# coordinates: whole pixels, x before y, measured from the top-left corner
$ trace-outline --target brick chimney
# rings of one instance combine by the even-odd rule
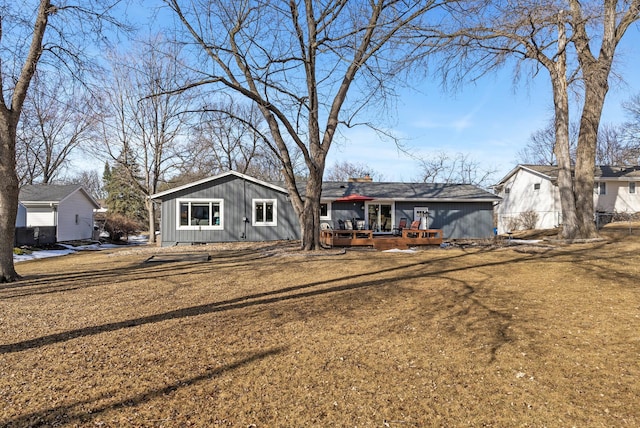
[[[367,174],[363,177],[352,177],[348,179],[348,182],[372,182],[372,179],[369,174]]]

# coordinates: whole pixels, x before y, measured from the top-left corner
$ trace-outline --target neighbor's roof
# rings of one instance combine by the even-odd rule
[[[594,176],[596,180],[609,179],[615,179],[623,181],[640,179],[640,166],[636,165],[631,166],[596,166],[594,170]],[[522,169],[544,176],[555,183],[558,177],[558,165],[540,165],[522,164],[517,166],[506,175],[498,184],[498,186],[505,182],[519,170]],[[574,172],[572,167],[572,174]]]
[[[96,200],[81,186],[77,184],[62,185],[46,184],[37,184],[35,185],[26,185],[22,186],[19,192],[19,201],[24,204],[34,203],[43,204],[58,204],[75,192],[79,191],[85,195],[88,200],[97,208],[101,207]]]

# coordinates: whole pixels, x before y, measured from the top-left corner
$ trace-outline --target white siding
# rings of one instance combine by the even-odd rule
[[[66,241],[87,239],[91,239],[93,235],[93,205],[81,191],[76,191],[61,201],[58,210],[58,224],[57,237],[58,241]]]
[[[498,233],[505,233],[510,231],[514,221],[520,218],[523,213],[534,210],[538,215],[538,221],[535,228],[543,229],[554,228],[561,222],[561,209],[558,188],[546,177],[524,169],[520,169],[505,182],[499,195],[503,199],[497,206]],[[538,190],[534,187],[539,184]]]
[[[636,184],[636,193],[629,193],[629,181],[608,181],[607,179],[596,181],[596,183],[603,181],[606,183],[606,194],[601,195],[594,191],[594,206],[596,211],[612,213],[614,212],[621,213],[633,213],[640,212],[640,185]]]

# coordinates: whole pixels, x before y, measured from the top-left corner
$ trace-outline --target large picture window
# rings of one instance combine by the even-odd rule
[[[219,199],[209,200],[199,199],[177,200],[178,208],[178,228],[183,229],[223,229],[223,200]]]
[[[277,226],[277,200],[273,199],[257,199],[253,201],[253,218],[252,224],[255,226]]]

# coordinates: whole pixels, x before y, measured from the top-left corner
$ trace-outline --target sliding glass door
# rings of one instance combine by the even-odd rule
[[[385,203],[369,202],[366,209],[367,215],[367,224],[369,229],[375,232],[391,232],[394,223],[392,217],[393,207],[391,202]]]

